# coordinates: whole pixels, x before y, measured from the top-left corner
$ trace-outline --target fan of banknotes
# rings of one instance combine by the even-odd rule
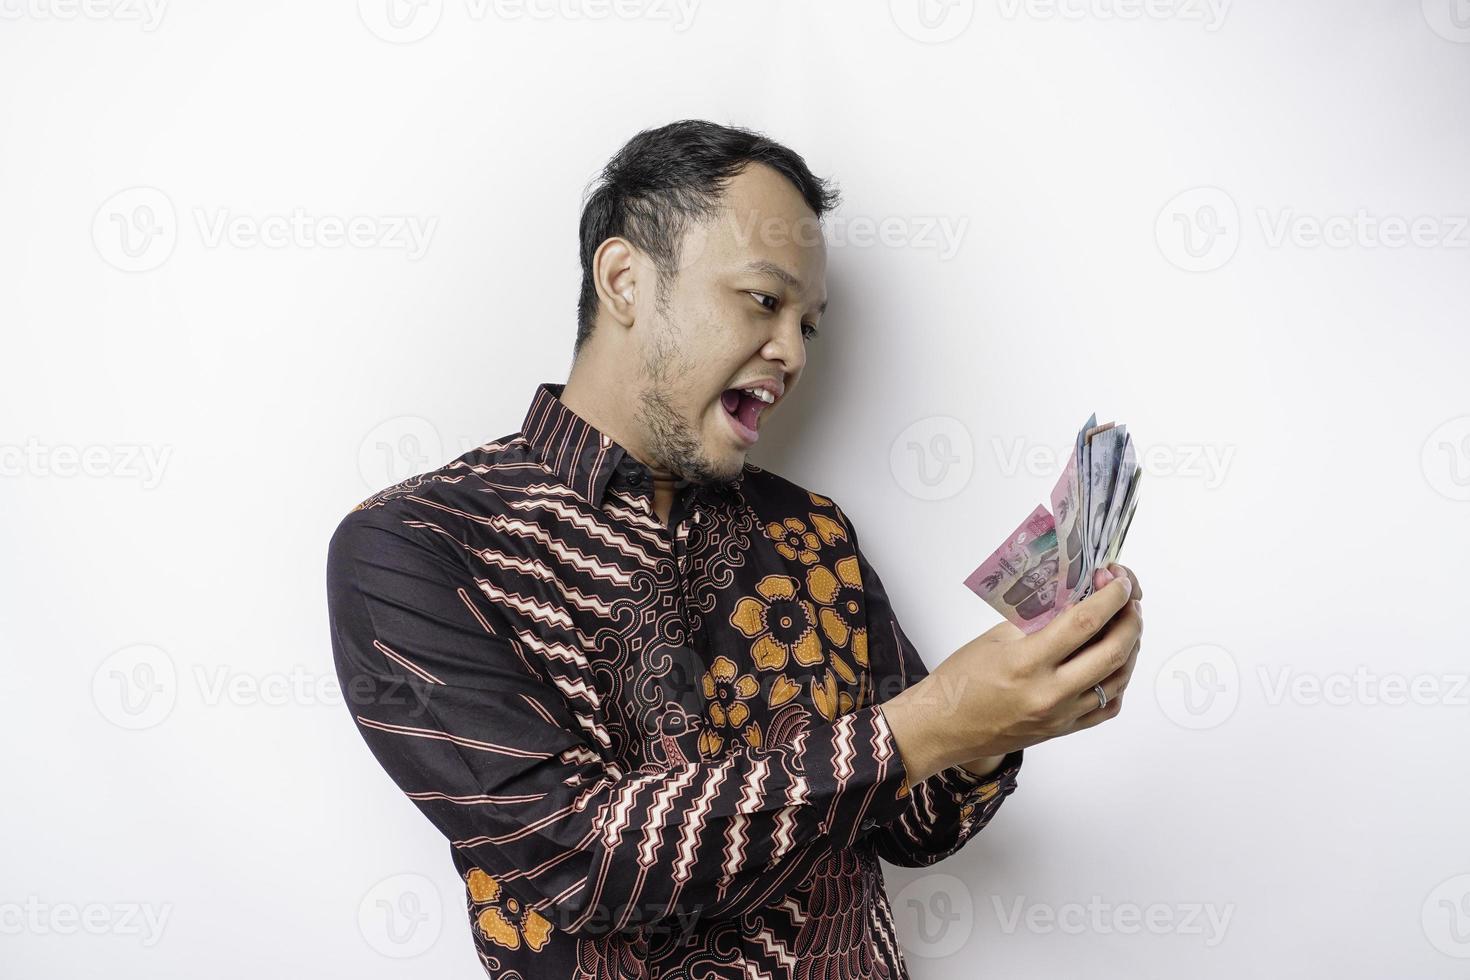
[[[1040,504],[1004,543],[965,579],[965,585],[1027,634],[1042,628],[1063,610],[1087,597],[1092,592],[1093,570],[1116,560],[1136,508],[1140,469],[1127,427],[1110,423],[1098,425],[1093,414],[1077,434],[1074,452],[1051,495],[1052,511]]]

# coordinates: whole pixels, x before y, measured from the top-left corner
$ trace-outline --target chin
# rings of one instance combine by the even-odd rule
[[[743,451],[736,451],[717,459],[712,460],[710,479],[715,482],[729,482],[735,479],[743,469],[747,454]]]
[[[727,443],[713,450],[707,446],[703,454],[700,476],[700,481],[705,483],[718,482],[723,483],[732,481],[741,473],[747,458],[747,450],[731,446]]]

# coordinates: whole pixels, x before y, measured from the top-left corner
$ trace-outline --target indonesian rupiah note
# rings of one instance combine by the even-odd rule
[[[965,584],[1024,631],[1031,632],[1044,626],[1054,615],[1059,562],[1056,530],[1052,516],[1045,506],[1038,506],[1001,546],[966,578]]]
[[[1093,571],[1115,560],[1135,514],[1140,471],[1137,454],[1126,426],[1098,424],[1094,414],[1078,430],[1072,454],[1050,496],[1051,510],[1039,505],[1004,543],[965,579],[964,584],[1027,634],[1043,627],[1063,610],[1091,595]]]

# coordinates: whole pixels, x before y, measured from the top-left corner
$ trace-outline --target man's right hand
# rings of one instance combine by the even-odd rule
[[[1091,727],[1117,715],[1140,648],[1142,630],[1141,591],[1132,572],[1116,564],[1117,575],[1098,569],[1094,594],[1061,614],[1044,628],[1028,636],[1006,621],[961,647],[928,676],[881,705],[900,749],[912,785],[945,768],[981,757],[999,755]],[[1102,683],[1108,704],[1100,710],[1094,686]]]

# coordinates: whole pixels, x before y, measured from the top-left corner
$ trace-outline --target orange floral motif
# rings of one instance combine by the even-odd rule
[[[816,530],[818,538],[822,539],[823,544],[832,545],[839,541],[847,541],[847,529],[840,520],[834,520],[828,516],[812,511],[806,515],[811,518],[811,529]],[[836,504],[824,497],[808,492],[808,496],[817,507],[830,507],[836,510]]]
[[[758,722],[751,721],[751,712],[746,702],[759,692],[759,683],[752,674],[739,675],[735,663],[721,654],[703,675],[703,690],[708,703],[709,716],[715,728],[732,729],[754,748],[762,747],[762,733]],[[713,728],[705,728],[700,735],[699,748],[702,755],[716,755],[724,745],[724,737]]]
[[[783,670],[790,656],[803,666],[812,666],[823,661],[823,648],[816,628],[817,616],[816,608],[810,600],[799,597],[797,579],[784,575],[767,575],[755,585],[760,599],[747,596],[740,599],[730,617],[730,621],[747,639],[753,639],[752,653],[758,668],[768,670]]]
[[[971,793],[971,801],[964,804],[960,812],[960,818],[965,821],[975,812],[978,803],[987,802],[996,796],[1000,787],[1000,779],[992,778],[987,782],[980,785]]]
[[[814,676],[810,681],[812,700],[819,713],[829,722],[835,721],[838,716],[851,712],[857,703],[849,692],[840,690],[831,668],[825,670],[821,682]],[[859,697],[863,696],[860,689]]]
[[[857,556],[848,556],[835,563],[835,572],[819,564],[808,571],[807,580],[808,591],[820,606],[818,616],[823,632],[835,647],[849,648],[854,659],[863,667],[868,667],[867,631],[861,620],[863,591]],[[854,681],[850,668],[844,673],[844,679],[850,683]]]
[[[800,518],[790,517],[780,522],[772,522],[766,525],[765,534],[774,542],[777,552],[789,560],[798,560],[805,565],[811,565],[819,561],[817,551],[821,546],[821,542],[817,535],[808,529],[806,524]]]
[[[547,943],[552,931],[550,922],[534,910],[525,909],[514,897],[504,893],[499,882],[479,868],[472,868],[466,878],[466,885],[474,911],[475,923],[480,933],[487,939],[511,950],[519,949],[522,942],[534,952],[539,952]]]
[[[769,704],[772,709],[777,708],[793,699],[800,691],[800,685],[788,678],[785,674],[780,674],[773,683],[769,695]]]

